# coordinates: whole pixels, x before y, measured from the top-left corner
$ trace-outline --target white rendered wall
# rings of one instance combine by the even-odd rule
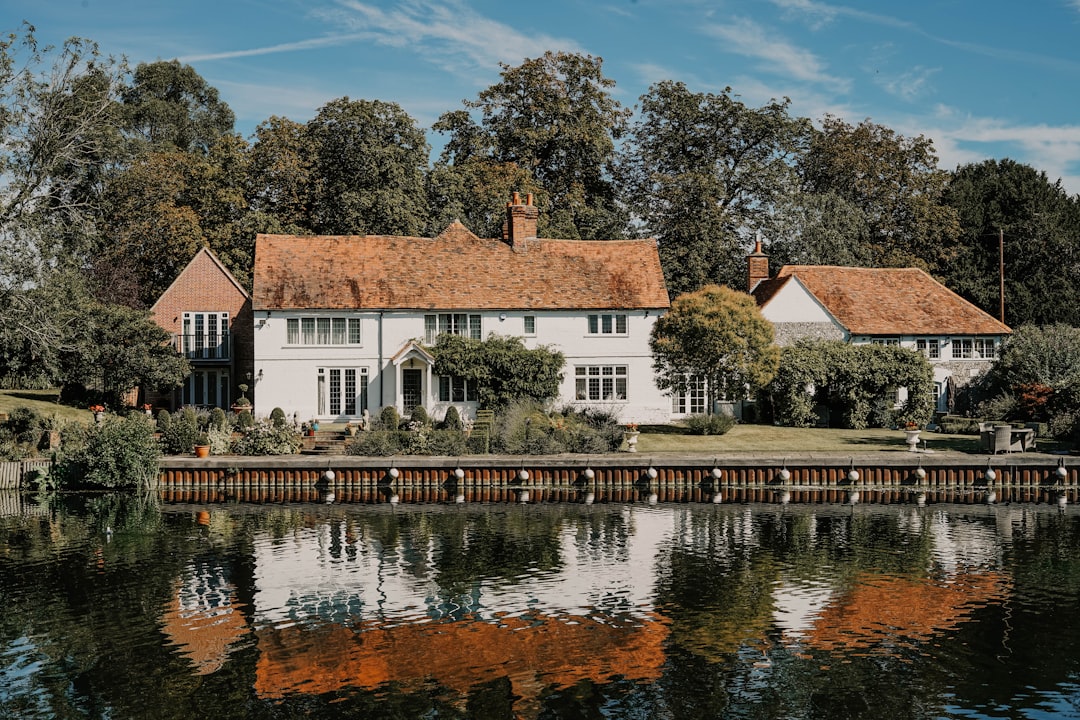
[[[279,406],[291,417],[295,411],[301,421],[317,417],[318,375],[319,367],[367,368],[369,383],[369,410],[374,416],[383,405],[394,405],[403,411],[399,382],[401,367],[394,364],[391,359],[412,341],[424,342],[424,315],[424,311],[364,312],[331,311],[256,311],[254,333],[257,414],[264,415]],[[523,337],[527,348],[545,344],[564,353],[566,360],[558,404],[575,404],[614,409],[621,422],[666,422],[670,415],[670,399],[655,387],[648,341],[657,313],[640,310],[628,312],[611,311],[628,316],[626,335],[589,335],[587,313],[514,311],[471,313],[481,315],[481,337],[496,334]],[[329,345],[307,346],[287,344],[287,317],[360,317],[362,341],[357,345]],[[575,369],[576,365],[626,365],[629,374],[626,401],[576,402],[575,397]],[[439,403],[437,380],[419,354],[413,353],[403,363],[424,370],[422,391],[424,403],[436,418],[444,415],[448,403]],[[535,316],[535,335],[525,336],[524,316]],[[475,410],[475,403],[454,403],[471,416]]]
[[[829,323],[843,330],[837,322],[813,296],[799,283],[797,278],[791,278],[768,302],[761,310],[763,317],[775,323]]]

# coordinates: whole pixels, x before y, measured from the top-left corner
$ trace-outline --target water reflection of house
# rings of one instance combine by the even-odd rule
[[[660,548],[673,531],[670,513],[621,508],[627,533],[614,554],[612,544],[595,542],[570,523],[557,540],[561,551],[558,567],[515,580],[490,576],[475,578],[457,595],[439,586],[439,572],[428,564],[436,551],[434,547],[384,546],[345,522],[324,524],[288,537],[255,542],[254,617],[259,649],[256,688],[260,695],[274,699],[294,692],[321,693],[352,686],[373,689],[391,681],[411,689],[430,682],[463,694],[486,679],[509,678],[523,708],[547,689],[569,687],[582,680],[602,682],[614,676],[639,681],[656,680],[662,672],[668,625],[653,609],[655,561]]]
[[[198,562],[192,564],[174,584],[174,590],[162,617],[163,629],[167,636],[194,665],[198,674],[203,675],[215,672],[223,666],[230,650],[249,630],[246,620],[236,600],[236,589],[225,575],[221,566],[214,563]]]
[[[914,511],[902,519],[901,526],[911,535],[927,534],[931,540],[928,551],[934,572],[923,575],[863,571],[840,587],[813,579],[785,578],[774,591],[774,622],[787,638],[809,648],[827,651],[850,648],[893,647],[927,640],[941,633],[956,629],[978,609],[1004,600],[1012,588],[1009,576],[998,569],[1000,548],[996,518],[957,520],[946,512]],[[1001,508],[1003,515],[1010,516],[1009,508]]]

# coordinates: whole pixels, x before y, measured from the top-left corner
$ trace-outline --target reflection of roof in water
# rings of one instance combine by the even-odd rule
[[[930,578],[915,579],[893,576],[878,576],[868,573],[861,574],[850,591],[837,594],[822,611],[811,629],[801,636],[805,646],[828,651],[839,649],[866,648],[882,644],[895,645],[905,642],[923,642],[937,634],[957,628],[977,609],[1004,599],[1010,590],[1008,576],[995,572],[971,573],[952,575],[946,580]]]
[[[195,596],[182,580],[178,579],[175,584],[174,591],[162,617],[163,630],[191,661],[200,675],[210,674],[220,669],[225,664],[231,645],[248,632],[246,619],[235,601],[235,589],[230,585],[220,587],[210,595],[202,594]]]
[[[537,615],[530,617],[504,617],[497,621],[451,621],[390,626],[367,621],[356,629],[335,624],[312,627],[266,627],[257,632],[260,655],[257,667],[255,689],[264,698],[279,698],[293,692],[322,693],[353,686],[372,690],[392,681],[410,689],[431,681],[465,695],[472,686],[507,676],[513,682],[515,695],[534,698],[545,688],[567,688],[584,679],[602,682],[616,675],[634,681],[659,679],[665,660],[663,644],[669,633],[666,620],[659,617],[623,623],[612,619],[601,622],[590,617]]]

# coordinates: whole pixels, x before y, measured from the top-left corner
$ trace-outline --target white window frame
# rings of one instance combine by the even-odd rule
[[[624,313],[599,313],[587,315],[587,336],[628,336],[628,316]]]
[[[286,318],[286,345],[297,346],[362,346],[362,329],[361,318],[344,316],[301,316]]]
[[[704,376],[693,376],[688,381],[688,388],[686,392],[675,392],[672,397],[672,414],[697,415],[706,413],[708,401],[706,384]]]
[[[450,334],[467,337],[476,340],[482,340],[482,315],[474,313],[439,313],[424,315],[425,337],[425,344],[434,345],[439,334]]]
[[[536,337],[536,321],[537,319],[535,315],[525,315],[523,318],[523,325],[524,329],[523,332],[526,337]]]
[[[361,416],[369,407],[369,371],[367,367],[345,366],[327,366],[317,368],[318,386],[318,395],[317,400],[319,417],[348,416]],[[350,373],[354,384],[350,394],[348,386]],[[347,412],[351,404],[353,412]]]
[[[880,338],[871,338],[870,343],[876,345],[880,345],[894,347],[900,347],[900,339],[897,337],[886,337]]]
[[[940,350],[940,342],[938,338],[920,338],[916,340],[917,350],[923,354],[927,359],[932,360],[940,359],[941,355]]]
[[[578,402],[597,402],[624,403],[628,401],[629,378],[627,365],[580,365],[575,367],[575,397]]]
[[[974,354],[974,345],[973,338],[968,337],[966,338],[952,338],[950,343],[952,359],[975,359]]]
[[[444,376],[438,376],[439,396],[439,402],[478,402],[478,390],[475,383],[470,383],[465,379],[458,376]]]
[[[177,349],[183,354],[191,359],[200,360],[229,360],[231,356],[230,338],[230,313],[221,311],[183,311],[180,338]]]

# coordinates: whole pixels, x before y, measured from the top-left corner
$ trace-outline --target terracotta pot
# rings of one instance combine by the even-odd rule
[[[194,446],[195,456],[201,458],[205,458],[209,456],[210,452],[210,446]]]

